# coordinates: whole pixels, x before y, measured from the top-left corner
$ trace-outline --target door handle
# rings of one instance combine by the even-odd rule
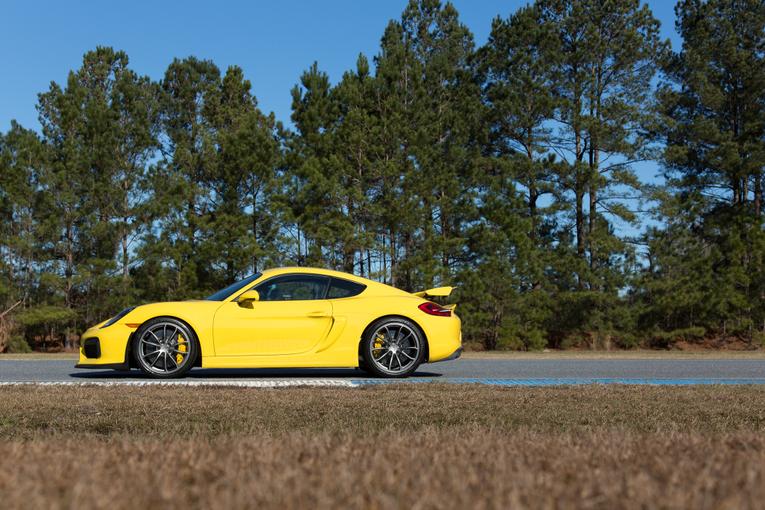
[[[307,317],[312,318],[325,318],[330,317],[330,314],[326,312],[322,311],[315,311],[307,314]]]

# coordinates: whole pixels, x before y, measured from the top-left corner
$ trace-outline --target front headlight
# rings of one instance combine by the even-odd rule
[[[117,314],[106,322],[100,329],[108,327],[112,325],[132,311],[137,307],[133,306],[124,309]]]

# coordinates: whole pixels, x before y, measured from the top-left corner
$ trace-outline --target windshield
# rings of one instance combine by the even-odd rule
[[[205,298],[205,300],[216,301],[221,301],[240,290],[260,277],[262,273],[256,273],[244,279],[232,284],[225,288],[220,290]]]

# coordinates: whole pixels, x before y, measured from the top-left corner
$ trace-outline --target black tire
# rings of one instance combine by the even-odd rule
[[[139,327],[133,338],[132,349],[134,357],[138,366],[143,373],[150,377],[158,379],[166,379],[179,378],[185,376],[195,364],[200,351],[198,340],[193,330],[183,322],[177,319],[169,317],[157,317],[146,322]]]
[[[367,329],[362,340],[361,350],[363,361],[363,367],[360,362],[360,368],[376,376],[386,378],[402,378],[410,375],[417,370],[423,359],[425,350],[425,340],[418,326],[408,319],[397,317],[387,317],[376,321]]]

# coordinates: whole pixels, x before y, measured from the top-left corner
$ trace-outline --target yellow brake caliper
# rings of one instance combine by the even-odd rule
[[[178,345],[177,346],[177,350],[179,351],[176,355],[176,360],[179,365],[183,360],[183,353],[186,353],[187,349],[187,344],[185,339],[179,332],[177,341]]]
[[[383,347],[384,337],[383,335],[378,333],[374,341],[373,347],[376,349],[382,348]]]

